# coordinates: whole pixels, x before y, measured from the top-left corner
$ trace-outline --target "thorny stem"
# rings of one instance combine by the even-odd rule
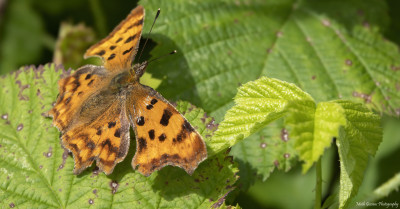
[[[322,188],[322,173],[321,159],[319,159],[316,164],[316,180],[315,197],[315,202],[314,209],[319,209],[321,208],[321,204]]]

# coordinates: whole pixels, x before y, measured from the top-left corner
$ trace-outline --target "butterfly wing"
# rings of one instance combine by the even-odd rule
[[[110,80],[109,73],[102,67],[91,65],[86,65],[77,70],[71,75],[58,81],[59,89],[59,95],[57,99],[56,103],[53,108],[49,111],[49,115],[53,116],[54,119],[53,124],[58,127],[61,132],[65,132],[68,128],[73,122],[72,120],[79,112],[82,107],[82,104],[92,95],[98,91],[98,89]]]
[[[97,56],[102,58],[104,66],[107,70],[114,71],[121,71],[125,69],[129,69],[132,62],[137,52],[142,31],[143,26],[144,14],[144,8],[141,6],[139,6],[134,9],[130,13],[125,20],[124,20],[105,38],[96,44],[89,48],[86,52],[84,56],[85,58],[93,56]]]
[[[60,93],[54,108],[48,112],[53,118],[53,124],[60,130],[62,145],[74,154],[75,166],[74,173],[79,174],[95,160],[99,168],[107,174],[111,173],[116,164],[124,159],[129,147],[129,123],[125,109],[125,97],[126,93],[112,91],[108,86],[112,78],[107,70],[102,67],[88,65],[79,69],[70,76],[59,81],[59,89]]]
[[[199,163],[203,161],[207,156],[207,152],[205,144],[201,136],[181,114],[165,99],[157,92],[151,88],[140,84],[136,84],[131,88],[131,93],[127,95],[127,110],[130,121],[135,130],[137,149],[132,164],[133,168],[139,166],[138,171],[147,177],[154,171],[158,170],[167,165],[179,166],[184,169],[187,173],[192,174],[197,167]]]

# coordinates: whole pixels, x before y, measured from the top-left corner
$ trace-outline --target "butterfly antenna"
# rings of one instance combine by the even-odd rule
[[[175,50],[167,54],[165,54],[161,56],[148,61],[148,63],[155,61],[159,59],[167,56],[170,55],[177,53],[177,50]]]
[[[150,35],[154,25],[155,25],[155,23],[160,13],[160,8],[159,8],[155,17],[153,23],[147,36],[148,36],[145,42],[140,54],[138,60],[140,64],[140,59],[142,55],[146,45],[149,39],[149,35]]]

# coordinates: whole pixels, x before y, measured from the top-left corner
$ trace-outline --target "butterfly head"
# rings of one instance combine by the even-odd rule
[[[143,75],[148,64],[148,63],[149,62],[145,61],[141,63],[138,63],[134,65],[131,67],[130,72],[131,76],[133,77],[135,81],[139,82],[140,78]]]

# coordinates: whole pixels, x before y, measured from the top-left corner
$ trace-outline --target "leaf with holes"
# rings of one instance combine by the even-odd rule
[[[199,165],[194,174],[190,176],[180,168],[168,166],[148,177],[142,175],[132,169],[131,163],[135,150],[133,143],[125,160],[117,165],[113,173],[107,177],[104,173],[99,173],[97,168],[93,166],[87,169],[79,176],[73,174],[74,163],[72,157],[61,146],[57,129],[51,126],[51,118],[45,118],[44,114],[50,109],[58,93],[57,82],[61,77],[70,74],[60,67],[52,65],[37,67],[26,67],[0,78],[0,107],[0,208],[12,207],[23,208],[82,208],[91,206],[98,207],[141,208],[154,208],[165,207],[172,208],[178,206],[186,208],[209,208],[215,204],[222,204],[225,197],[232,189],[232,185],[236,182],[238,170],[231,157],[217,149],[218,155],[209,155],[208,159]],[[185,102],[179,102],[177,107],[207,140],[208,145],[212,147],[211,136],[215,127],[212,123],[213,119],[206,116],[203,110],[197,108]]]

